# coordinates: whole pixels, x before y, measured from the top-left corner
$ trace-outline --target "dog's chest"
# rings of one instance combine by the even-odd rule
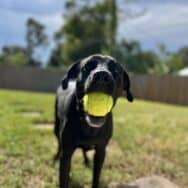
[[[104,127],[100,130],[101,129],[92,128],[88,126],[84,126],[84,125],[77,121],[77,123],[73,122],[66,125],[62,136],[63,142],[66,142],[71,143],[77,147],[88,147],[92,149],[93,148],[97,145],[103,144],[110,136],[107,129]]]
[[[77,147],[89,147],[93,148],[97,145],[101,143],[102,139],[99,137],[93,137],[89,136],[91,137],[79,137],[76,143]]]

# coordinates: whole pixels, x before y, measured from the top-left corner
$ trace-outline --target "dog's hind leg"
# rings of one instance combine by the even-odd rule
[[[60,157],[61,153],[61,149],[59,141],[58,140],[58,145],[57,152],[54,156],[54,162],[56,162]]]
[[[58,160],[60,156],[61,152],[60,135],[60,119],[59,119],[57,110],[58,106],[57,107],[58,103],[57,105],[58,102],[56,98],[55,103],[54,118],[54,133],[56,136],[58,144],[57,152],[54,157],[54,161]]]
[[[90,161],[87,155],[87,149],[82,149],[84,160],[84,165],[89,168],[90,166]]]
[[[60,120],[58,116],[58,104],[57,97],[55,101],[54,112],[54,134],[56,135],[57,139],[59,139],[60,127]]]

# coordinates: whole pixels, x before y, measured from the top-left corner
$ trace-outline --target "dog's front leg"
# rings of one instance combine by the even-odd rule
[[[105,157],[105,147],[99,147],[101,148],[96,148],[95,154],[94,157],[94,162],[93,177],[93,181],[92,188],[98,188],[99,184],[99,180],[101,172],[101,171]]]
[[[72,155],[74,151],[74,149],[70,149],[68,150],[63,150],[63,152],[60,158],[59,176],[59,178],[60,188],[68,188],[69,180],[69,174],[71,165],[71,161]]]

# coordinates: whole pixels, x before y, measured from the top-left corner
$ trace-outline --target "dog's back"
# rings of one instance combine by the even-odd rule
[[[75,92],[75,82],[73,81],[71,82],[70,82],[69,86],[67,89],[63,89],[62,86],[59,86],[56,93],[55,106],[55,112],[54,117],[55,119],[54,132],[57,138],[59,145],[58,143],[58,148],[57,153],[54,158],[56,161],[60,156],[61,151],[60,144],[61,140],[60,136],[62,133],[64,129],[66,124],[69,111],[71,107],[70,107],[73,100],[73,99]]]
[[[70,110],[70,105],[73,99],[75,92],[76,85],[75,81],[71,81],[70,83],[69,81],[69,85],[67,89],[62,89],[62,86],[58,86],[60,87],[57,89],[56,97],[57,101],[57,114],[58,116],[61,120],[65,118],[68,114],[69,108]]]

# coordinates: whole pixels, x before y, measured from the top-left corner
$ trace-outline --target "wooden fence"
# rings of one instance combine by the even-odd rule
[[[133,92],[135,96],[136,97],[142,99],[155,101],[171,103],[175,104],[188,105],[188,77],[177,76],[169,75],[160,76],[152,75],[135,75],[131,77]]]
[[[161,76],[151,75],[131,75],[131,86],[134,96],[137,98],[148,100],[163,102],[178,104],[184,105],[188,105],[188,77],[183,77],[168,75]],[[57,70],[46,70],[37,68],[29,67],[5,66],[0,65],[0,88],[16,89],[25,90],[35,91],[50,92],[55,92],[55,91],[61,80],[64,72]]]
[[[23,90],[35,91],[48,92],[55,92],[56,89],[62,78],[63,74],[63,72],[55,70],[48,70],[37,68],[29,67],[9,66],[4,66],[0,65],[0,88],[14,89]]]

